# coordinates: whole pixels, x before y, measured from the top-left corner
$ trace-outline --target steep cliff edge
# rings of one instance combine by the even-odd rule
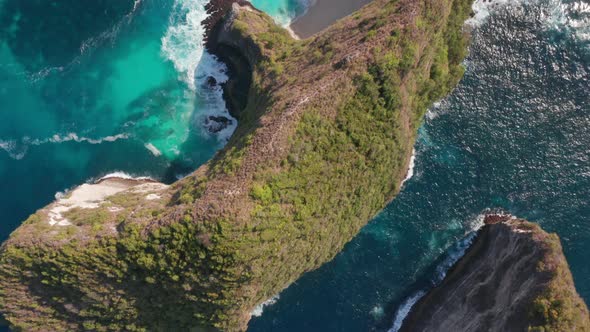
[[[414,306],[404,322],[400,331],[416,332],[429,331],[451,331],[455,332],[470,331],[546,331],[590,331],[590,319],[586,305],[576,292],[571,274],[557,235],[544,232],[539,226],[523,220],[490,216],[472,246],[463,258],[457,262],[440,285],[431,291]]]
[[[406,173],[418,126],[428,106],[449,92],[462,75],[461,61],[465,53],[465,36],[461,28],[470,11],[470,0],[377,0],[309,40],[295,41],[269,17],[245,4],[213,7],[215,32],[210,42],[223,54],[230,49],[250,74],[248,98],[234,103],[241,123],[225,149],[191,175],[169,187],[153,184],[141,188],[134,184],[98,199],[66,198],[40,210],[11,235],[0,251],[0,311],[16,331],[113,330],[245,330],[253,308],[309,271],[329,260],[396,194]],[[92,186],[82,188],[93,192],[98,189]]]

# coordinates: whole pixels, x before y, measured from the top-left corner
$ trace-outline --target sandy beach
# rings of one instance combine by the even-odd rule
[[[348,15],[359,9],[363,6],[371,2],[373,0],[315,0],[313,5],[308,10],[306,14],[298,18],[292,23],[290,27],[295,34],[303,39],[323,30],[339,19]]]

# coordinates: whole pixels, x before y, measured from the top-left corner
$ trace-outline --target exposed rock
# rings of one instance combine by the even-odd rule
[[[214,77],[210,76],[209,76],[206,81],[206,83],[207,83],[209,87],[215,87],[217,85],[217,81]]]
[[[225,129],[233,124],[232,120],[226,117],[222,116],[208,116],[205,121],[205,127],[207,128],[210,133],[217,133]]]
[[[544,232],[539,226],[525,221],[502,215],[491,215],[486,218],[486,224],[466,254],[448,273],[442,284],[432,290],[415,305],[404,322],[400,331],[407,332],[442,332],[495,331],[502,332],[543,331],[590,331],[590,322],[587,307],[577,293],[557,235]]]

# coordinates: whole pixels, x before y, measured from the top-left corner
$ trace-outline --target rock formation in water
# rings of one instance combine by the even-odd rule
[[[209,45],[235,72],[225,90],[239,125],[226,147],[196,172],[170,186],[140,183],[100,183],[99,187],[87,185],[32,215],[3,245],[0,252],[0,311],[16,331],[111,330],[245,330],[253,307],[276,294],[305,273],[333,258],[379,210],[395,197],[406,174],[417,131],[427,107],[448,93],[461,78],[466,39],[462,26],[470,11],[470,0],[377,0],[310,39],[297,41],[265,15],[244,2],[214,0],[211,9]]]
[[[538,225],[521,220],[500,216],[489,216],[472,246],[463,258],[457,262],[447,275],[442,284],[432,290],[415,305],[404,322],[400,331],[406,332],[445,332],[490,331],[507,332],[536,331],[541,332],[590,331],[590,321],[587,307],[576,291],[568,264],[563,254],[558,235],[545,233]]]

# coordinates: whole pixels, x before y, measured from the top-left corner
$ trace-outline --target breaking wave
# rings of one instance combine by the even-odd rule
[[[171,61],[176,69],[181,75],[181,79],[187,83],[193,90],[196,88],[195,81],[195,75],[198,65],[206,53],[204,41],[205,29],[201,22],[209,16],[205,9],[206,0],[176,0],[174,4],[170,18],[169,26],[162,40],[162,52],[167,59]],[[224,65],[219,62],[211,62],[210,65],[216,66],[220,71],[224,71]]]
[[[388,330],[388,332],[397,332],[401,328],[403,321],[407,316],[412,308],[427,292],[421,290],[417,292],[404,301],[396,313],[394,320],[394,323],[391,329]]]
[[[251,316],[258,317],[262,316],[265,307],[270,306],[274,304],[279,300],[280,296],[276,295],[258,305],[254,309],[251,313]]]
[[[587,46],[590,46],[590,3],[583,0],[572,1],[558,0],[519,0],[515,1],[503,0],[477,0],[473,3],[473,7],[474,16],[466,22],[473,27],[478,27],[487,21],[491,14],[499,10],[512,10],[517,7],[533,4],[542,8],[544,13],[543,17],[540,18],[545,28],[549,30],[558,31],[562,33],[570,33]]]
[[[237,120],[230,116],[223,98],[223,89],[220,85],[228,81],[227,66],[205,49],[205,29],[201,23],[209,16],[205,9],[206,0],[176,0],[173,7],[168,28],[162,40],[162,54],[172,63],[179,74],[179,79],[185,82],[192,91],[196,92],[199,104],[198,111],[194,114],[195,122],[203,124],[209,116],[222,116],[231,120],[231,124],[216,134],[217,138],[222,142],[226,142],[233,133],[237,125]],[[206,130],[202,131],[207,135]]]
[[[406,176],[401,185],[403,186],[404,184],[414,176],[415,163],[416,155],[416,151],[417,150],[413,149],[409,164]]]
[[[148,176],[136,176],[120,171],[116,171],[111,173],[110,173],[101,177],[97,180],[91,179],[87,182],[91,183],[94,182],[99,182],[103,180],[116,178],[114,179],[120,179],[146,181],[155,181],[154,179]]]
[[[446,251],[446,256],[442,262],[436,266],[436,271],[431,282],[431,286],[438,286],[444,279],[450,268],[464,256],[466,252],[471,246],[477,235],[478,231],[483,225],[484,215],[482,214],[473,220],[470,226],[470,230],[465,237],[457,242],[450,248]],[[397,332],[401,327],[404,320],[410,312],[412,308],[428,291],[428,289],[421,289],[410,296],[400,305],[395,315],[393,325],[387,332]]]
[[[114,142],[121,139],[129,139],[129,134],[118,134],[96,139],[82,136],[75,133],[69,133],[65,135],[60,135],[56,134],[49,138],[43,139],[32,139],[28,137],[25,137],[20,140],[0,140],[0,148],[6,151],[11,158],[18,160],[23,159],[30,146],[38,146],[46,144],[56,144],[68,142],[86,143],[94,145],[106,142]]]
[[[74,133],[70,133],[64,136],[55,135],[48,139],[42,140],[35,140],[31,141],[31,145],[39,145],[49,143],[58,143],[69,142],[74,141],[72,142],[95,144],[100,144],[104,142],[112,142],[116,141],[120,139],[127,139],[129,135],[125,134],[119,134],[105,137],[97,139],[94,139],[86,137],[81,137]]]

